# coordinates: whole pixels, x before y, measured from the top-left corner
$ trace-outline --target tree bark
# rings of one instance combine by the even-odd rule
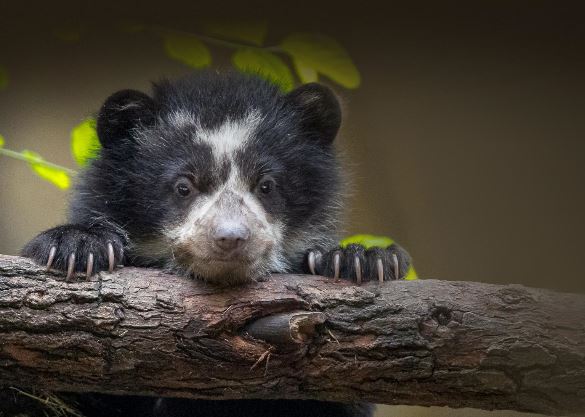
[[[22,257],[0,256],[0,387],[41,388],[60,391],[155,395],[209,399],[278,398],[346,401],[355,400],[392,404],[509,409],[559,415],[585,412],[585,296],[509,285],[429,280],[370,283],[359,286],[318,276],[274,275],[269,280],[238,288],[224,289],[150,269],[127,268],[69,282]]]

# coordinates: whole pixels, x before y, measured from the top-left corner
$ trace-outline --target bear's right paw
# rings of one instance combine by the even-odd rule
[[[314,275],[321,275],[329,277],[348,279],[360,284],[364,281],[376,281],[380,282],[403,279],[407,276],[411,263],[410,255],[401,247],[394,243],[387,247],[372,247],[368,249],[360,244],[350,244],[344,247],[339,247],[329,250],[323,251],[316,249],[308,251],[305,260],[305,270]]]
[[[23,249],[21,254],[32,259],[36,262],[47,266],[47,269],[59,270],[67,273],[67,280],[71,279],[75,273],[84,272],[88,279],[94,273],[106,270],[111,271],[123,260],[124,252],[124,238],[118,234],[102,228],[89,228],[82,225],[70,224],[56,227],[42,232],[28,243]]]

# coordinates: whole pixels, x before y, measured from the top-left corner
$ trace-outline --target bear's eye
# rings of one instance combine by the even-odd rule
[[[263,177],[258,184],[258,189],[261,193],[266,194],[268,194],[272,192],[275,186],[275,182],[273,178],[269,177]]]
[[[179,179],[175,184],[175,191],[177,195],[183,198],[188,197],[193,191],[193,186],[188,180],[184,179]]]

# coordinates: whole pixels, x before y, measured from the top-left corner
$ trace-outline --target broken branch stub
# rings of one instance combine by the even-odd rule
[[[263,317],[251,323],[245,327],[245,331],[252,337],[266,341],[268,343],[284,349],[293,349],[300,345],[307,343],[314,337],[317,331],[316,327],[325,323],[326,317],[324,313],[319,312],[301,311],[284,313]]]

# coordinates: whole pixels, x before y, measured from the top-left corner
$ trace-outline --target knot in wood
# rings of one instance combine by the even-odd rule
[[[444,306],[438,306],[433,309],[432,314],[433,319],[440,325],[444,326],[448,324],[451,320],[452,319],[452,315],[451,311],[448,307]]]

